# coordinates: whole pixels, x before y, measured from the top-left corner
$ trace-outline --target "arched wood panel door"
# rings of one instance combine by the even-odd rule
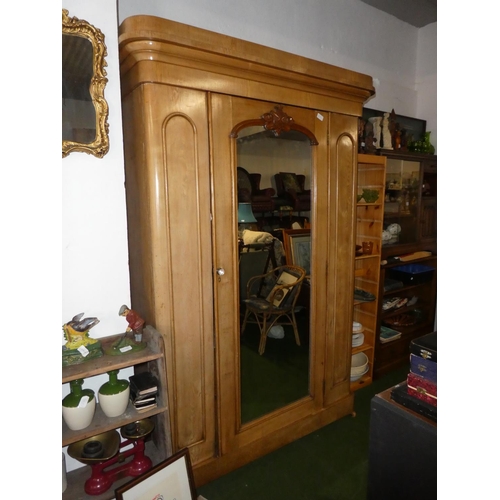
[[[135,118],[125,123],[126,180],[132,305],[163,335],[165,343],[173,451],[189,447],[193,463],[205,461],[216,456],[216,444],[213,306],[212,256],[210,212],[211,200],[207,93],[163,85],[144,84],[133,91],[124,101],[124,113]]]
[[[324,376],[333,369],[326,366],[328,352],[334,353],[331,359],[344,358],[349,350],[347,344],[341,348],[337,339],[346,344],[349,327],[341,336],[335,329],[334,294],[344,287],[352,285],[352,251],[347,250],[352,233],[353,215],[344,212],[343,204],[352,203],[349,184],[346,196],[341,195],[341,202],[339,207],[338,184],[353,174],[352,165],[344,176],[338,176],[329,156],[329,114],[299,107],[283,106],[283,112],[317,139],[318,145],[307,145],[310,150],[310,169],[311,209],[309,214],[311,226],[311,271],[309,293],[309,339],[302,347],[309,355],[309,379],[307,391],[298,399],[282,407],[246,422],[242,418],[242,342],[240,329],[241,311],[239,290],[237,228],[237,191],[238,141],[229,135],[234,126],[240,130],[239,135],[245,134],[237,125],[255,119],[273,110],[276,103],[212,94],[210,100],[212,123],[212,150],[214,267],[225,271],[214,283],[216,331],[216,355],[220,440],[221,462],[245,463],[249,456],[258,456],[293,440],[318,426],[318,422],[332,420],[352,410],[352,400],[349,394],[349,370],[345,363],[340,367],[346,372],[336,379],[340,385],[331,399],[341,403],[329,410],[325,407]],[[338,255],[346,261],[330,262],[330,242],[334,231],[336,244],[347,248]],[[262,179],[269,179],[265,174],[266,164],[262,162]],[[339,223],[336,216],[339,209],[343,215]],[[254,387],[257,394],[265,388]],[[293,166],[289,165],[288,171],[293,171]],[[262,187],[269,187],[265,180]],[[350,321],[348,313],[345,323]]]

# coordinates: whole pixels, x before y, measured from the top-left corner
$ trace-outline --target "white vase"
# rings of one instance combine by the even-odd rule
[[[116,417],[121,415],[125,412],[128,405],[130,390],[129,382],[125,380],[118,380],[117,378],[118,370],[114,370],[107,373],[110,377],[109,381],[102,385],[99,391],[99,403],[102,410],[107,417]]]
[[[72,430],[80,430],[85,428],[90,425],[94,415],[96,406],[96,399],[94,393],[91,389],[82,389],[83,379],[79,379],[70,382],[71,392],[63,399],[62,406],[62,413],[64,420],[69,428]]]

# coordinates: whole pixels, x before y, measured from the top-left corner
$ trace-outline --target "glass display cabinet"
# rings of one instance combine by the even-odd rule
[[[436,156],[429,155],[402,154],[383,152],[387,159],[385,192],[384,217],[382,240],[382,258],[413,252],[420,250],[436,251],[437,227],[437,163]]]

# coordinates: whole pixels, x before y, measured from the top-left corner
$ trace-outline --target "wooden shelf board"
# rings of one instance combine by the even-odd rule
[[[372,383],[373,378],[371,374],[371,370],[370,369],[367,373],[358,380],[350,383],[350,389],[351,391],[355,391],[362,388],[371,383]]]
[[[67,366],[62,368],[62,383],[66,383],[76,379],[89,377],[105,373],[110,370],[120,369],[161,358],[164,355],[155,348],[149,342],[145,349],[135,352],[128,353],[118,356],[104,354],[99,358],[92,359],[77,365]],[[100,338],[102,349],[106,349],[112,345],[112,343],[124,334]],[[144,336],[147,342],[147,335]]]
[[[69,429],[62,418],[62,446],[67,446],[72,443],[106,432],[110,430],[117,429],[129,423],[150,417],[163,412],[167,411],[167,407],[162,404],[146,412],[138,412],[133,406],[130,402],[125,413],[117,417],[109,418],[103,412],[98,403],[96,409],[94,416],[90,425],[84,429],[75,431]]]

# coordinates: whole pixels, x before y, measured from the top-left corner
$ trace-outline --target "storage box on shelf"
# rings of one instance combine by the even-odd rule
[[[381,267],[380,280],[380,303],[378,327],[379,334],[383,325],[400,332],[401,336],[388,342],[380,340],[378,334],[375,343],[375,359],[374,376],[377,377],[397,367],[409,362],[410,351],[409,347],[412,340],[435,330],[436,293],[437,271],[437,257],[433,255],[413,261],[410,265],[403,266],[399,263],[386,264]],[[393,306],[384,310],[384,304]],[[384,291],[384,283],[389,284]],[[394,284],[399,281],[399,287]],[[403,305],[398,308],[398,303]]]
[[[64,447],[81,440],[115,429],[119,430],[127,424],[150,417],[154,424],[154,430],[146,442],[146,454],[153,462],[154,466],[171,455],[172,451],[168,405],[168,393],[166,385],[166,376],[164,356],[164,346],[162,336],[152,327],[147,325],[143,333],[143,340],[147,343],[147,347],[141,351],[115,356],[105,354],[101,357],[78,365],[63,367],[62,372],[62,384],[78,379],[86,379],[93,376],[104,374],[112,370],[118,370],[129,367],[134,367],[134,373],[148,371],[154,374],[159,381],[156,407],[148,411],[138,412],[130,401],[124,414],[110,418],[106,417],[98,404],[91,424],[86,428],[75,431],[69,429],[63,419],[62,426],[62,446]],[[84,490],[84,483],[90,476],[90,466],[85,466],[67,473],[67,488],[61,498],[69,500],[91,498],[95,500],[114,499],[114,488],[132,478],[125,477],[115,482],[112,487],[101,495],[93,496],[87,495]],[[112,345],[122,334],[99,339],[102,344],[103,350]]]
[[[377,328],[377,316],[379,304],[379,289],[380,267],[382,244],[382,229],[384,209],[385,158],[381,156],[358,154],[357,187],[358,198],[356,208],[356,241],[357,249],[355,259],[354,280],[355,288],[360,289],[373,296],[374,300],[362,300],[354,299],[353,320],[363,326],[363,343],[352,348],[352,357],[364,352],[368,360],[368,370],[361,377],[351,376],[351,390],[356,390],[372,382],[374,361],[375,339]]]

